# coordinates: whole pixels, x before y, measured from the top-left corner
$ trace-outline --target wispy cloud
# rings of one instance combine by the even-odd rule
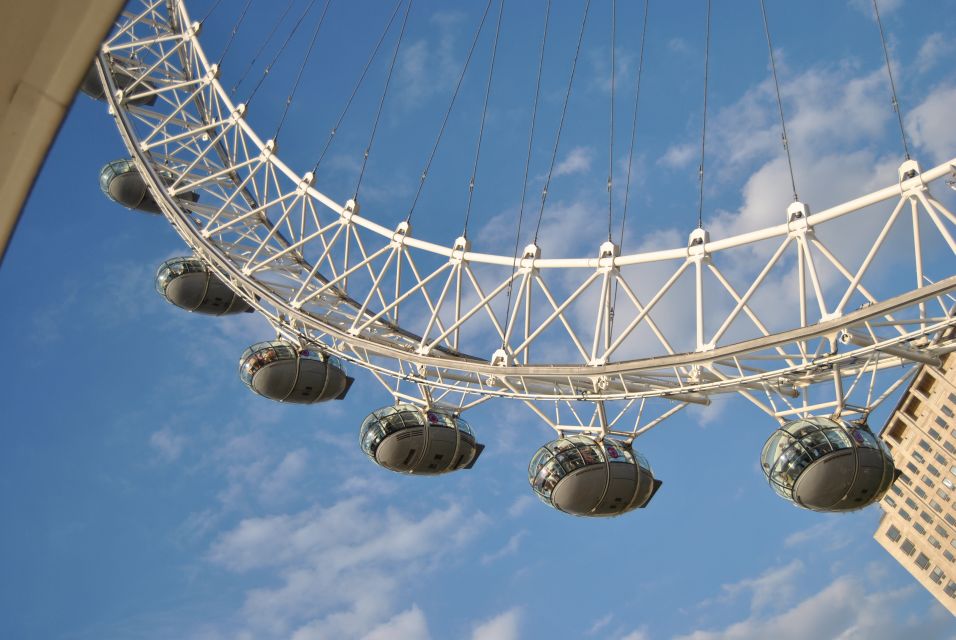
[[[474,630],[472,636],[472,640],[516,640],[520,637],[519,632],[519,627],[521,612],[520,608],[514,608],[500,614],[489,620],[478,625]]]
[[[483,555],[481,559],[482,564],[487,565],[507,556],[515,554],[518,550],[522,541],[528,534],[528,530],[521,530],[510,537],[506,544],[496,551]]]
[[[459,504],[439,507],[418,516],[390,509],[383,513],[366,498],[346,498],[326,507],[314,506],[296,513],[243,519],[235,528],[220,535],[209,549],[209,560],[235,573],[264,571],[280,584],[252,588],[247,592],[243,615],[250,631],[262,635],[286,635],[301,639],[360,637],[365,633],[382,638],[389,618],[410,632],[406,637],[428,637],[424,616],[417,607],[395,614],[399,586],[470,542],[487,520],[481,513],[468,513]],[[434,542],[425,546],[420,541],[428,539]]]

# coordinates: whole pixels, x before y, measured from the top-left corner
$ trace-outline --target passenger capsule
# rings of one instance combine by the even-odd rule
[[[218,316],[253,311],[250,306],[215,274],[200,259],[193,257],[178,257],[163,262],[157,272],[155,282],[156,290],[169,302],[188,311]]]
[[[100,187],[104,194],[112,200],[130,209],[159,214],[162,211],[149,189],[147,183],[131,160],[122,159],[108,163],[103,167],[100,173]],[[194,202],[198,201],[198,194],[191,192],[187,192],[175,196],[179,199]]]
[[[372,413],[363,421],[360,431],[360,443],[363,450],[376,464],[393,471],[410,474],[434,475],[472,467],[485,446],[477,443],[473,432],[467,422],[453,412],[436,408],[425,408],[410,404],[398,404],[380,409]]]
[[[602,441],[589,435],[580,434],[558,439],[543,446],[533,456],[528,469],[529,481],[535,492],[543,502],[561,511],[577,516],[598,517],[615,516],[647,505],[662,483],[654,477],[646,458],[623,442],[605,436]]]
[[[815,511],[840,512],[857,510],[877,501],[884,495],[898,475],[890,455],[884,444],[865,426],[827,417],[812,416],[807,418],[790,422],[774,432],[763,447],[761,458],[762,467],[772,487],[779,495],[798,506]]]
[[[281,340],[256,343],[244,351],[240,360],[240,376],[243,382],[258,394],[270,399],[282,402],[306,404],[344,398],[353,382],[352,378],[346,375],[343,364],[338,358],[314,349],[301,349]]]
[[[105,101],[106,89],[101,81],[99,73],[95,64],[89,68],[81,82],[79,90],[83,93],[98,101]],[[135,79],[125,71],[117,68],[113,70],[113,81],[118,89],[124,90],[134,85]],[[126,104],[152,106],[156,100],[155,94],[128,100]],[[152,89],[151,85],[142,80],[134,89],[133,93],[144,93]]]

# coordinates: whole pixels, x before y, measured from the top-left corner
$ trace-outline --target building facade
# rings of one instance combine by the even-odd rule
[[[882,431],[880,436],[891,450],[895,464],[901,475],[879,504],[884,513],[873,537],[955,616],[956,614],[956,354],[950,354],[940,367],[922,366]]]

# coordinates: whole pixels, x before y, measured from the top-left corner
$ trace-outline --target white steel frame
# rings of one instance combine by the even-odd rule
[[[247,123],[245,105],[233,103],[199,44],[199,24],[191,22],[182,0],[143,0],[140,11],[127,11],[101,50],[99,64],[111,109],[127,147],[170,222],[197,255],[287,338],[317,345],[371,371],[397,397],[466,409],[495,396],[521,399],[557,431],[588,430],[634,438],[689,403],[707,404],[714,394],[738,392],[781,421],[812,412],[867,412],[887,394],[879,372],[915,363],[935,363],[956,344],[946,329],[954,325],[956,216],[930,193],[929,186],[956,173],[956,158],[925,171],[908,159],[891,186],[814,214],[802,203],[792,203],[778,225],[712,241],[702,228],[692,231],[687,246],[625,255],[611,242],[601,246],[594,257],[543,257],[544,248],[528,245],[519,257],[474,252],[465,237],[445,246],[415,237],[406,222],[390,230],[361,215],[356,201],[340,204],[317,188],[313,174],[298,175],[279,159],[275,141],[260,139]],[[893,290],[884,274],[904,259],[914,276],[905,289]],[[876,231],[863,255],[835,229]],[[824,381],[834,388],[829,401],[810,402],[807,389]],[[108,69],[120,69],[137,80],[120,90]],[[865,402],[852,404],[844,389],[867,390]],[[580,400],[594,402],[590,416],[574,408]],[[690,327],[659,318],[691,317]],[[624,411],[638,414],[633,424],[623,426]],[[189,193],[201,195],[196,204],[176,197]],[[902,226],[910,227],[909,240],[901,247]],[[154,105],[135,104],[149,95]]]

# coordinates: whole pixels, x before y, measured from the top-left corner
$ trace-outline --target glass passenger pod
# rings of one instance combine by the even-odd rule
[[[297,347],[285,341],[276,340],[257,343],[246,349],[241,356],[239,373],[242,381],[258,394],[275,401],[303,404],[307,404],[345,398],[354,379],[346,375],[344,365],[340,359],[316,349]]]
[[[558,439],[543,446],[532,457],[528,471],[530,484],[542,501],[558,510],[578,516],[601,517],[615,516],[647,505],[662,483],[656,479],[646,458],[625,443],[608,437],[601,440],[589,435],[580,434]]]
[[[109,163],[101,169],[99,179],[100,187],[103,193],[110,199],[127,208],[145,212],[158,214],[162,213],[158,203],[149,189],[146,181],[142,176],[132,160],[126,159],[121,159]],[[193,191],[176,195],[177,199],[192,202],[198,202],[198,194]],[[173,178],[169,177],[166,182],[171,182]]]
[[[105,102],[106,87],[102,83],[95,61],[89,68],[81,82],[79,91],[96,100]],[[127,70],[115,66],[111,71],[114,83],[117,88],[124,91],[134,85],[135,79]],[[156,101],[156,95],[153,94],[133,99],[126,99],[126,104],[140,106],[152,106]],[[144,80],[131,90],[133,94],[147,93],[153,89],[152,85]]]
[[[816,511],[839,512],[857,510],[877,501],[884,495],[898,475],[888,449],[866,426],[827,417],[813,416],[787,423],[772,434],[765,444],[761,456],[761,466],[773,489],[782,497],[801,507]]]
[[[252,308],[220,278],[210,270],[206,264],[196,257],[178,257],[163,262],[157,271],[155,282],[157,291],[170,303],[187,311],[219,316],[244,312],[253,312]]]
[[[401,403],[374,411],[362,422],[359,438],[362,449],[375,463],[387,469],[402,473],[420,475],[434,475],[472,467],[483,450],[485,445],[477,443],[473,430],[465,420],[448,410],[436,408],[424,408],[416,405]]]

